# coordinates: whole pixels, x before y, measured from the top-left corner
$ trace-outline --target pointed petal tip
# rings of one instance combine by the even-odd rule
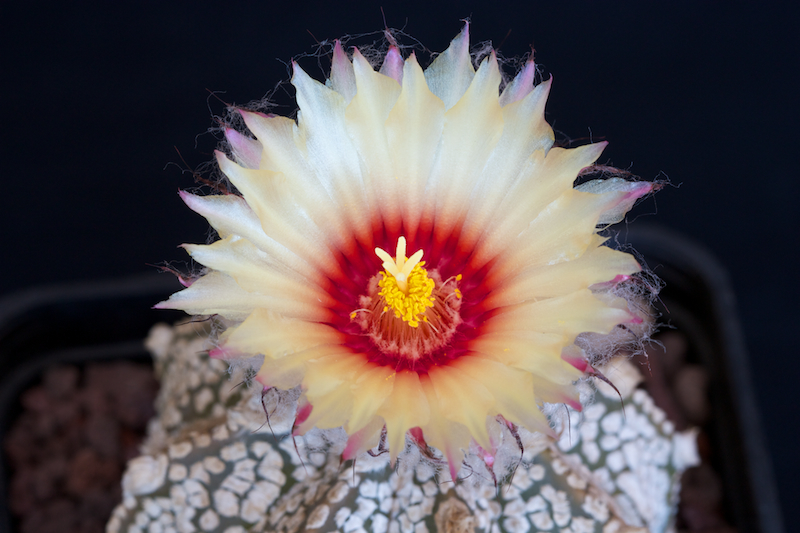
[[[589,364],[583,358],[563,353],[562,352],[561,359],[568,363],[581,372],[585,372]]]
[[[347,59],[346,53],[344,49],[340,40],[336,39],[334,42],[334,47],[333,52],[334,58],[334,62],[343,59]]]
[[[448,465],[449,471],[451,476],[451,480],[455,485],[458,481],[458,473],[460,469],[454,462],[449,454],[446,454]]]
[[[295,78],[303,74],[305,74],[301,67],[299,65],[295,60],[292,60],[291,63],[292,71],[292,75],[290,81],[294,82]]]
[[[258,116],[264,118],[271,118],[276,116],[275,114],[265,113],[259,111],[255,111],[238,108],[237,110],[245,121],[246,123],[249,118],[254,116]]]
[[[641,324],[645,321],[642,318],[631,313],[631,317],[629,321],[629,323],[636,324]]]
[[[301,405],[298,405],[295,418],[292,429],[292,435],[297,436],[300,432],[299,427],[308,419],[311,414],[313,407],[311,403],[305,403]],[[257,378],[262,385],[268,386],[264,381],[257,376]]]
[[[470,21],[469,19],[461,19],[464,24],[461,31],[460,30],[460,34],[463,34],[467,36],[469,35],[469,31]]]
[[[636,184],[633,189],[629,193],[625,195],[624,200],[635,200],[640,198],[652,192],[656,189],[656,183],[643,181]]]
[[[360,439],[357,438],[357,433],[349,437],[346,444],[341,456],[342,461],[345,461],[353,459],[358,455],[358,449],[360,446]]]
[[[573,408],[574,410],[578,412],[582,412],[583,407],[581,403],[579,401],[572,398],[565,398],[564,401],[568,406]]]
[[[229,350],[222,347],[218,347],[211,349],[208,353],[209,357],[213,359],[223,359],[227,357],[232,357],[234,354]],[[263,388],[267,388],[266,386]]]

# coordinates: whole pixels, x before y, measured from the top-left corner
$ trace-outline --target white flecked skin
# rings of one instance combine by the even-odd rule
[[[494,487],[493,472],[479,456],[469,452],[463,461],[461,482],[454,485],[437,457],[421,458],[417,446],[408,446],[393,470],[387,454],[362,456],[340,465],[341,445],[331,445],[324,432],[313,432],[293,440],[288,434],[294,413],[277,409],[274,402],[266,401],[273,433],[265,423],[259,388],[237,387],[239,376],[224,377],[219,362],[197,353],[209,344],[206,330],[192,323],[175,329],[157,325],[147,342],[155,357],[163,386],[158,401],[159,418],[152,423],[146,454],[130,462],[123,485],[124,501],[114,512],[106,530],[110,533],[137,531],[157,532],[214,531],[229,533],[280,531],[407,532],[447,531],[506,532],[561,531],[601,533],[644,531],[662,532],[671,530],[680,472],[698,461],[693,432],[677,433],[645,392],[636,388],[637,372],[627,361],[616,360],[603,371],[613,376],[626,401],[625,417],[617,394],[600,385],[594,402],[581,414],[574,411],[554,417],[561,439],[547,442],[531,433],[520,434],[526,451],[511,458],[514,475]],[[195,398],[205,390],[213,392],[212,403],[197,411]]]

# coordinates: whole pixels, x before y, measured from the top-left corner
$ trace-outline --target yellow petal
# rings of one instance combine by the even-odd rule
[[[375,418],[379,407],[392,392],[394,381],[391,377],[394,373],[391,367],[374,365],[370,364],[368,368],[361,369],[357,378],[351,386],[353,394],[353,409],[352,414],[346,426],[347,432],[354,432],[364,427]]]
[[[451,475],[451,481],[455,481],[459,472],[463,455],[462,451],[468,448],[471,437],[469,429],[462,424],[451,420],[442,410],[442,405],[438,395],[433,385],[429,375],[422,375],[419,379],[430,409],[430,416],[429,423],[421,426],[426,443],[442,451],[447,461]]]
[[[344,335],[328,325],[283,317],[263,309],[256,309],[243,323],[226,331],[222,338],[224,345],[223,349],[252,354],[262,354],[269,358],[274,359],[319,345],[333,345],[343,343],[345,339]]]
[[[274,359],[265,357],[263,364],[255,378],[266,387],[274,387],[286,390],[291,389],[299,385],[307,379],[307,372],[310,361],[344,355],[351,355],[340,345],[321,345]]]
[[[629,322],[633,317],[627,310],[626,302],[620,299],[612,303],[618,307],[611,307],[593,295],[591,291],[587,289],[572,293],[562,297],[553,298],[537,302],[530,302],[509,307],[486,321],[483,328],[488,332],[534,331],[544,333],[553,333],[565,336],[570,344],[578,334],[584,332],[607,333],[618,324]]]
[[[387,429],[387,436],[392,464],[396,459],[398,454],[403,451],[405,444],[405,436],[408,430],[414,427],[421,427],[427,425],[430,418],[430,409],[427,398],[422,388],[419,375],[415,372],[404,370],[389,377],[394,383],[390,394],[378,409],[376,413],[384,419]]]
[[[487,416],[490,415],[495,403],[493,395],[480,383],[469,376],[454,365],[438,366],[430,368],[428,376],[435,391],[440,415],[467,428],[472,437],[485,449],[489,449],[491,445],[486,425]]]
[[[614,250],[605,246],[599,246],[591,249],[575,260],[562,262],[554,265],[542,265],[526,268],[498,284],[498,288],[489,295],[483,304],[490,308],[511,305],[531,300],[562,296],[578,290],[585,289],[594,284],[611,280],[620,275],[629,275],[639,271],[641,267],[632,255]]]
[[[537,408],[533,382],[533,377],[530,373],[511,368],[499,362],[480,356],[464,356],[458,359],[456,366],[485,387],[493,395],[495,402],[492,415],[500,414],[508,420],[522,426],[531,431],[550,432],[550,427],[544,414]]]

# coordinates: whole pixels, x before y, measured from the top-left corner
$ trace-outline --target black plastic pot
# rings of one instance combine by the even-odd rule
[[[733,291],[726,271],[708,251],[691,240],[662,228],[637,224],[620,234],[620,241],[630,243],[646,264],[665,284],[655,305],[661,314],[660,322],[681,330],[688,339],[690,356],[707,370],[710,377],[709,392],[713,416],[708,429],[714,457],[713,467],[721,474],[724,490],[723,506],[727,521],[740,532],[781,533],[783,529],[779,501],[770,458],[756,405],[748,358]]]
[[[707,251],[685,238],[661,229],[638,226],[622,233],[619,239],[630,244],[666,284],[660,296],[662,321],[679,328],[688,337],[693,357],[711,371],[710,394],[714,414],[710,435],[725,488],[725,511],[729,522],[741,532],[782,533],[781,516],[769,456],[765,447],[748,370],[748,361],[733,294],[725,271]],[[142,341],[153,324],[160,321],[173,322],[185,316],[179,313],[152,310],[150,306],[181,287],[168,275],[153,275],[116,281],[31,290],[0,301],[0,440],[19,409],[18,397],[23,389],[36,381],[48,365],[67,362],[75,363],[114,358],[148,359]],[[7,503],[8,470],[3,457],[0,461],[0,530],[13,531]]]

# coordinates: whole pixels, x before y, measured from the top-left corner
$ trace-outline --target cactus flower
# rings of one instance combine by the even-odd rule
[[[293,79],[299,111],[296,119],[240,110],[248,131],[227,130],[228,153],[217,152],[218,165],[239,193],[201,196],[180,193],[189,207],[206,218],[221,238],[210,245],[184,245],[195,261],[207,267],[205,274],[158,306],[204,315],[220,315],[232,324],[220,337],[215,355],[227,358],[263,354],[264,362],[256,378],[267,388],[302,388],[296,424],[299,435],[313,427],[345,429],[349,437],[344,453],[346,459],[377,445],[384,430],[392,461],[403,450],[407,440],[441,449],[455,478],[463,451],[474,441],[483,451],[495,448],[489,427],[496,420],[549,434],[552,430],[540,407],[545,401],[581,407],[574,383],[583,376],[587,366],[573,341],[582,332],[607,333],[617,325],[636,321],[624,301],[596,288],[616,282],[641,269],[632,256],[606,247],[598,229],[620,220],[636,199],[652,191],[652,184],[611,179],[573,187],[577,174],[600,156],[605,142],[568,149],[553,146],[555,136],[543,116],[550,80],[534,86],[535,65],[530,61],[500,92],[501,74],[495,54],[489,53],[475,70],[466,27],[424,71],[413,53],[404,59],[397,47],[391,45],[378,70],[355,48],[349,56],[337,41],[329,79],[320,84],[293,63]]]

